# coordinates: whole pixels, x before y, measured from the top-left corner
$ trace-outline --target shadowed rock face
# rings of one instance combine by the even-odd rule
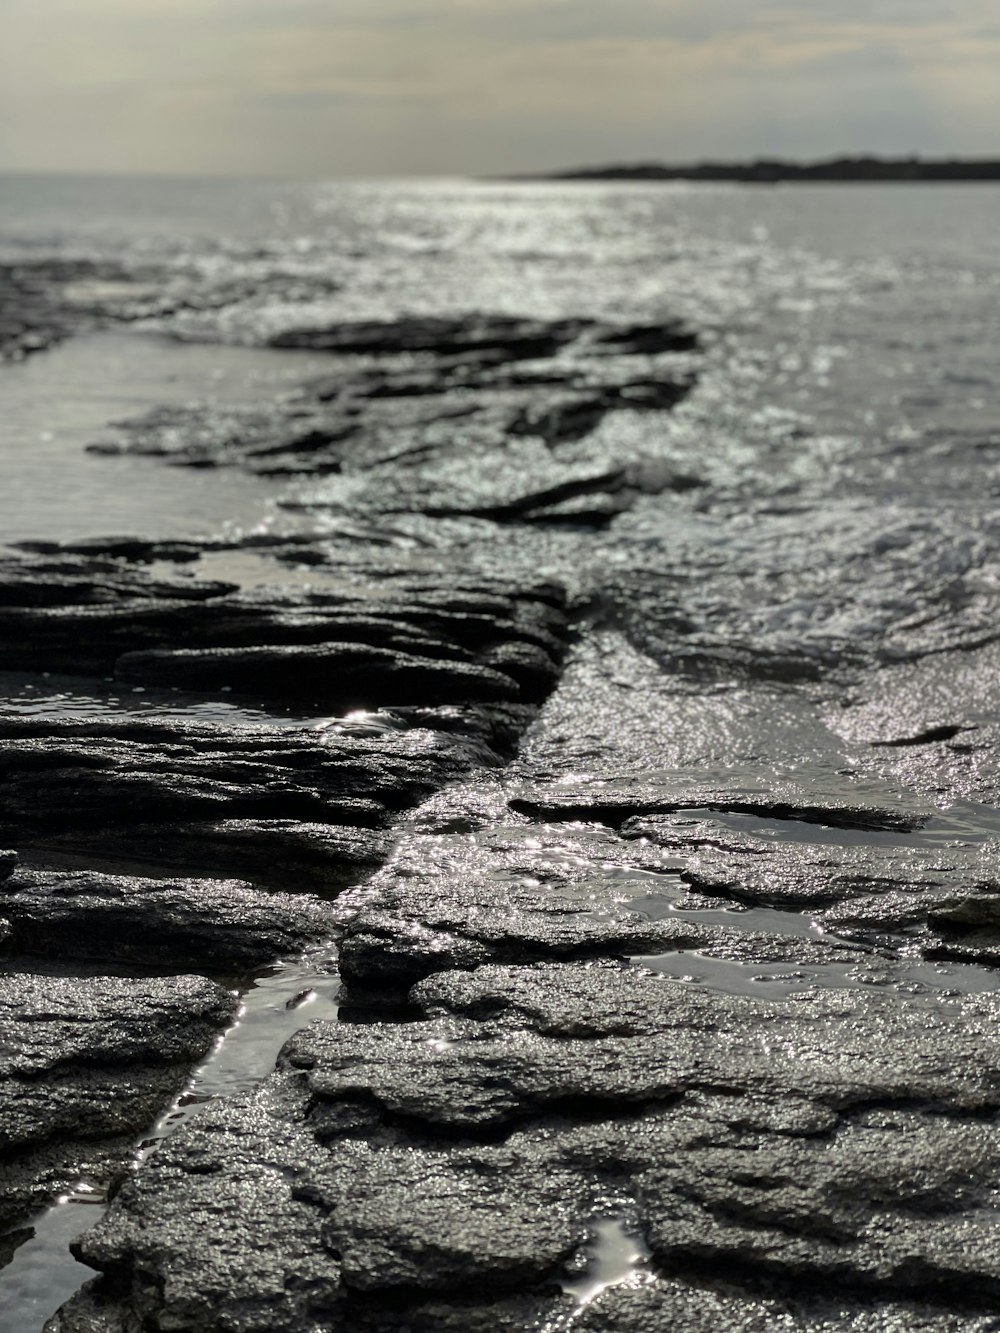
[[[214,867],[235,860],[274,883],[266,868],[280,850],[291,882],[304,869],[313,885],[326,874],[372,864],[384,851],[384,838],[378,831],[396,811],[477,766],[496,765],[516,726],[517,714],[430,710],[412,717],[417,726],[407,727],[405,716],[387,719],[386,729],[372,737],[349,735],[349,729],[228,728],[214,723],[120,721],[98,722],[7,717],[0,722],[0,824],[22,843],[62,850],[88,847],[107,858],[143,860],[143,848],[158,840],[163,849],[152,857],[172,866],[202,859]]]
[[[0,892],[0,912],[13,927],[8,947],[17,953],[38,955],[63,961],[101,959],[115,964],[134,963],[152,967],[192,967],[210,960],[217,971],[241,971],[302,950],[307,944],[330,935],[329,909],[317,899],[303,895],[264,893],[243,881],[145,879],[88,872],[21,872],[7,881]]]
[[[208,690],[222,687],[276,699],[311,700],[326,710],[389,705],[433,705],[456,702],[537,701],[553,685],[566,640],[559,589],[544,585],[523,588],[491,580],[470,578],[454,567],[451,588],[434,579],[398,578],[386,587],[374,587],[359,570],[339,593],[273,591],[241,596],[231,585],[188,580],[169,585],[110,559],[66,555],[58,558],[26,556],[8,565],[10,595],[5,597],[0,571],[0,622],[6,647],[0,653],[2,669],[110,673],[123,681]],[[36,569],[43,582],[37,588],[31,581]]]
[[[243,594],[232,583],[155,578],[134,562],[134,543],[111,540],[104,551],[24,555],[5,562],[5,668],[115,672],[117,679],[246,691],[256,700],[282,698],[317,719],[311,724],[197,722],[177,717],[4,715],[0,720],[0,825],[22,854],[1,854],[0,945],[42,992],[51,972],[108,968],[135,971],[189,969],[243,977],[330,935],[334,925],[323,902],[382,863],[390,848],[389,826],[403,810],[442,787],[508,760],[536,702],[556,678],[568,636],[562,591],[540,580],[526,586],[449,567],[448,578],[408,575],[405,569],[375,585],[362,571],[346,571],[336,592]],[[35,1088],[39,1118],[58,1114],[50,1138],[20,1167],[0,1175],[5,1221],[15,1220],[84,1173],[105,1187],[121,1173],[140,1134],[182,1085],[190,1065],[225,1026],[235,1003],[227,993],[182,1055],[160,1061],[105,1130],[96,1120],[77,1135],[60,1109],[61,1070],[40,1070]],[[125,1051],[91,1082],[106,1099],[134,1072]],[[184,1029],[184,985],[170,977],[160,981],[165,1008],[178,990],[176,1023]],[[124,1009],[130,991],[124,982],[108,989],[108,1002]],[[100,983],[59,978],[88,996]],[[139,976],[128,983],[141,998],[147,983]],[[82,1047],[81,1069],[98,1056]],[[357,714],[360,704],[395,705]],[[22,1027],[14,1027],[10,1045],[18,1049]],[[160,695],[176,708],[177,694]]]

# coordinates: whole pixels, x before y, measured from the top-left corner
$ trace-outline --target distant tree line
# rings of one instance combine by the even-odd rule
[[[658,180],[729,181],[766,184],[779,182],[916,181],[946,182],[969,181],[1000,181],[1000,159],[959,159],[883,158],[872,156],[842,157],[810,163],[763,159],[747,162],[703,162],[685,165],[654,163],[618,164],[569,170],[534,177],[552,180]]]

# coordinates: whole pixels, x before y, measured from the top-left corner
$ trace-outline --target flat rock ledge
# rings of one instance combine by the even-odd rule
[[[0,1116],[3,1147],[0,1157],[0,1225],[7,1226],[87,1175],[105,1184],[124,1173],[133,1158],[135,1143],[182,1084],[191,1066],[204,1055],[237,1009],[236,995],[197,975],[148,978],[110,976],[72,977],[9,970],[0,977],[0,1073],[5,1091]]]
[[[777,1004],[699,991],[612,962],[482,968],[428,978],[410,996],[420,1018],[405,1025],[314,1024],[288,1043],[276,1074],[252,1098],[210,1108],[182,1129],[118,1195],[107,1217],[78,1244],[81,1257],[106,1275],[51,1323],[52,1330],[362,1327],[380,1329],[576,1327],[625,1328],[638,1311],[653,1329],[690,1314],[697,1329],[727,1310],[727,1327],[753,1329],[773,1311],[780,1327],[815,1329],[983,1328],[1000,1292],[992,1182],[1000,1154],[994,1118],[1000,1106],[997,996],[970,997],[945,1016],[907,999],[872,993],[817,994]],[[644,1235],[649,1255],[582,1309],[573,1295],[573,1272],[587,1271],[602,1217]]]

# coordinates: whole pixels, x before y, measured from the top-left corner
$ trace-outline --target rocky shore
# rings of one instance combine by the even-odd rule
[[[940,493],[889,506],[864,476],[795,475],[798,440],[743,464],[674,447],[664,427],[723,353],[683,322],[476,313],[288,324],[270,342],[329,355],[327,376],[258,409],[161,408],[94,448],[149,456],[149,466],[230,467],[301,482],[294,529],[201,541],[129,537],[8,547],[0,561],[0,673],[141,690],[164,708],[87,717],[0,712],[0,1020],[6,1083],[0,1189],[4,1260],[29,1239],[31,1213],[84,1179],[110,1196],[107,1212],[73,1246],[95,1277],[44,1325],[49,1333],[304,1333],[325,1329],[541,1333],[656,1330],[989,1333],[1000,1313],[996,1172],[1000,1163],[1000,903],[998,773],[1000,614],[993,515]],[[302,1021],[262,1083],[196,1109],[135,1169],[136,1146],[238,1012],[239,996],[268,964],[335,943],[342,985],[340,1020]],[[38,335],[7,322],[17,355],[73,332],[50,273]],[[256,720],[200,721],[182,708],[219,698],[257,710]]]

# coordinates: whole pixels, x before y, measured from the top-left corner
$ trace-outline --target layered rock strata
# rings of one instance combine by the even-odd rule
[[[706,456],[695,470],[668,438],[668,412],[695,384],[696,340],[676,323],[445,315],[288,327],[272,341],[332,356],[325,381],[257,413],[193,409],[147,417],[115,445],[184,465],[231,465],[309,480],[295,502],[315,529],[204,545],[127,538],[25,550],[8,562],[2,667],[25,672],[82,670],[171,699],[290,709],[301,722],[0,719],[0,838],[26,855],[0,886],[9,949],[154,964],[209,972],[208,952],[238,967],[336,932],[345,987],[340,1021],[304,1025],[261,1086],[196,1112],[119,1189],[106,1215],[74,1248],[98,1276],[50,1322],[54,1333],[360,1330],[782,1329],[824,1333],[988,1333],[1000,1304],[995,1238],[1000,1084],[995,755],[996,597],[990,577],[991,517],[976,511],[957,526],[933,505],[889,508],[817,480],[786,502],[798,446],[747,468]],[[292,586],[249,590],[211,575],[236,553],[265,561]]]

